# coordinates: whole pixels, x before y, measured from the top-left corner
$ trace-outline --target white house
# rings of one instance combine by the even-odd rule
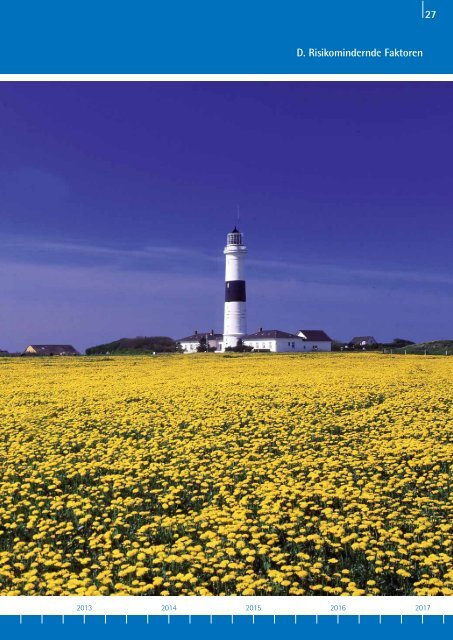
[[[332,340],[324,331],[320,330],[314,330],[302,329],[298,331],[297,335],[302,338],[303,342],[303,351],[332,351]]]
[[[244,336],[243,341],[244,345],[252,347],[256,351],[285,352],[299,352],[303,350],[301,338],[295,334],[290,333],[278,330],[264,330],[261,328],[257,332]]]
[[[353,337],[350,342],[354,347],[358,347],[365,348],[369,346],[376,345],[377,345],[377,341],[376,340],[373,336],[356,336],[358,337]]]
[[[223,338],[223,334],[217,334],[212,330],[209,332],[201,332],[195,331],[193,335],[184,338],[179,340],[178,341],[183,351],[187,353],[196,353],[200,344],[205,344],[209,349],[220,350]]]
[[[251,347],[256,351],[268,351],[278,353],[292,352],[297,353],[323,351],[331,351],[332,340],[322,330],[301,330],[296,334],[286,332],[278,330],[264,330],[261,328],[256,333],[246,335],[243,339],[243,344]]]

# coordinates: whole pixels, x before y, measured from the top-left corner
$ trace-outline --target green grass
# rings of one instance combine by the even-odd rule
[[[448,352],[448,355],[453,355],[453,340],[435,340],[437,341],[424,342],[393,350],[393,353],[419,354],[424,355],[426,350],[426,355],[444,355]]]

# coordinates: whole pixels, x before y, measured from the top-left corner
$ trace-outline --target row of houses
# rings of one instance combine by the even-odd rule
[[[302,329],[295,333],[291,333],[275,329],[267,330],[260,328],[257,332],[244,336],[241,343],[255,351],[265,351],[278,353],[291,352],[324,352],[332,350],[332,339],[322,330],[314,330]],[[223,335],[212,330],[208,332],[200,332],[196,331],[190,336],[181,339],[177,341],[184,353],[194,353],[199,351],[200,345],[204,345],[208,350],[217,351],[223,351]],[[10,354],[6,351],[0,349],[0,356],[16,355],[35,356],[77,356],[81,354],[71,345],[38,345],[34,344],[27,347],[22,354]],[[356,348],[366,348],[378,344],[373,336],[359,336],[351,339],[349,343],[345,344],[341,349]]]
[[[300,329],[295,334],[275,329],[267,330],[260,328],[257,332],[244,336],[242,340],[243,345],[251,348],[255,351],[266,351],[278,353],[291,352],[324,352],[331,351],[333,341],[323,330],[315,329]],[[196,331],[191,335],[177,341],[185,353],[194,353],[198,351],[201,345],[212,351],[223,351],[223,335],[212,330],[208,332],[200,332]],[[376,339],[372,336],[355,336],[347,343],[341,346],[341,350],[356,349],[365,349],[378,345]]]
[[[246,335],[242,338],[242,344],[256,351],[265,351],[277,353],[292,352],[309,352],[332,351],[332,340],[323,330],[314,330],[302,329],[295,333],[291,333],[275,329],[266,330],[261,328],[254,333]],[[201,345],[205,345],[210,350],[223,351],[223,335],[212,331],[202,333],[195,331],[192,335],[178,340],[182,350],[187,353],[196,353]]]

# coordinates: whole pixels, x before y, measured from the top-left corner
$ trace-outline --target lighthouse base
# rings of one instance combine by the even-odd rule
[[[222,351],[224,351],[228,348],[235,348],[238,344],[238,343],[241,338],[241,336],[228,335],[224,335],[223,338],[222,347]]]

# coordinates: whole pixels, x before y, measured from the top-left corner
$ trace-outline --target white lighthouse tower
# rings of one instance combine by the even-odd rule
[[[224,322],[223,350],[228,347],[235,347],[239,339],[246,335],[246,287],[245,280],[244,261],[247,250],[243,243],[243,235],[235,226],[232,232],[227,235],[227,245],[224,250],[226,260],[225,283],[225,299]]]

